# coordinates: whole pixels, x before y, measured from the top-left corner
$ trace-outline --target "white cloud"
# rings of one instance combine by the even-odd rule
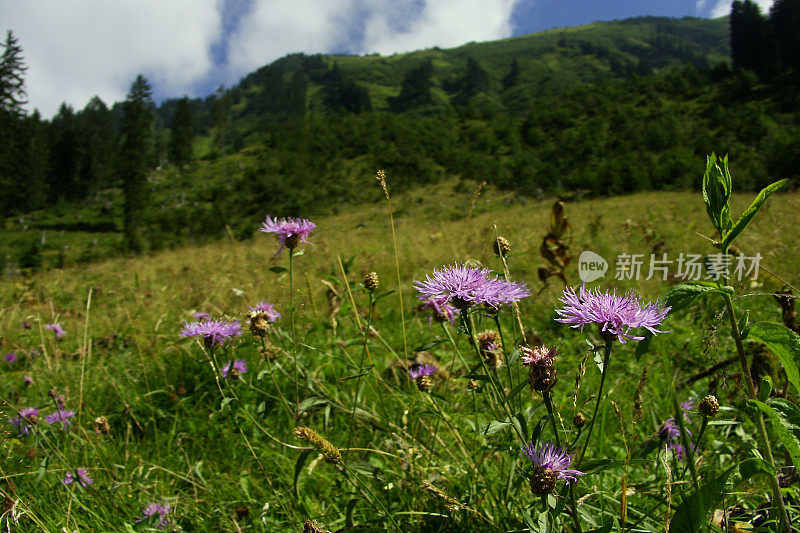
[[[511,14],[519,0],[423,0],[421,9],[411,14],[406,3],[401,7],[391,0],[373,0],[369,5],[362,48],[365,53],[378,52],[382,54],[409,51],[436,46],[445,47],[453,47],[469,41],[484,41],[508,37],[512,35]]]
[[[81,109],[95,93],[109,104],[124,98],[133,79],[141,72],[164,93],[182,94],[193,83],[208,73],[212,67],[210,47],[221,35],[220,0],[138,0],[134,1],[86,0],[82,1],[4,0],[0,5],[0,21],[18,37],[28,69],[26,79],[30,110],[37,107],[46,117],[54,114],[63,100]]]
[[[710,11],[709,16],[713,18],[724,16],[730,14],[732,1],[730,0],[718,0],[714,5]],[[771,0],[754,0],[756,4],[758,4],[762,13],[764,14],[768,13],[769,9],[774,1]],[[702,11],[708,3],[708,0],[698,0],[697,5],[698,11]]]
[[[287,54],[296,52],[315,53],[328,52],[347,45],[349,25],[353,23],[356,17],[357,2],[353,0],[259,0],[242,20],[239,27],[230,38],[228,57],[231,75],[241,75],[267,64]]]

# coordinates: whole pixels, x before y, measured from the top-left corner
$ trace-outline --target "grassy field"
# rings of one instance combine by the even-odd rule
[[[537,278],[542,240],[550,230],[551,199],[532,202],[489,188],[476,197],[464,184],[446,182],[391,198],[396,248],[388,203],[358,206],[320,220],[301,254],[277,256],[272,235],[86,264],[0,281],[0,352],[17,354],[16,361],[1,360],[3,412],[11,420],[24,407],[38,407],[39,423],[22,437],[12,424],[3,424],[0,523],[16,531],[141,531],[159,527],[189,531],[301,531],[307,518],[332,531],[572,531],[579,516],[583,530],[655,531],[673,522],[673,532],[720,528],[719,516],[740,524],[763,525],[770,494],[769,475],[727,478],[721,474],[756,452],[754,417],[744,407],[742,370],[733,363],[687,384],[689,378],[737,355],[722,301],[708,296],[668,318],[646,354],[637,362],[635,342],[615,344],[603,395],[598,394],[602,340],[595,329],[575,330],[554,321],[564,283],[554,276],[546,287]],[[588,249],[608,259],[611,268],[598,287],[622,291],[632,288],[651,301],[670,286],[665,280],[614,281],[615,258],[621,254],[712,254],[713,230],[698,192],[661,192],[569,203],[565,212],[571,225],[569,285],[578,287],[577,256]],[[461,325],[439,324],[414,311],[418,301],[412,283],[441,266],[472,259],[502,275],[503,265],[491,249],[496,234],[511,241],[508,266],[512,279],[527,283],[533,295],[520,301],[518,321],[510,308],[475,316],[477,331],[501,330],[507,365],[482,365]],[[737,310],[749,309],[750,320],[781,322],[781,310],[770,294],[788,284],[800,287],[799,193],[774,195],[735,244],[748,256],[762,254],[759,279],[735,282]],[[571,423],[577,412],[590,418],[599,396],[596,427],[579,469],[587,474],[566,490],[562,482],[548,498],[532,497],[528,484],[531,463],[519,450],[522,443],[537,439],[576,444],[570,454],[581,453],[585,432]],[[680,401],[716,394],[723,410],[707,427],[695,411],[684,423],[701,444],[682,462],[657,435],[663,421],[676,415],[671,393]],[[541,394],[527,389],[528,369],[519,363],[522,325],[530,344],[535,337],[558,350],[558,381],[549,394],[557,416],[550,418]],[[177,337],[182,325],[198,312],[242,321],[244,335],[211,351],[195,340]],[[724,499],[706,501],[701,522],[686,526],[685,499],[699,483],[725,478]],[[261,299],[273,303],[282,316],[262,340],[247,331],[244,314]],[[746,344],[755,377],[771,376],[776,391],[790,390],[779,363],[755,343]],[[433,362],[439,369],[430,392],[418,391],[405,369],[412,362]],[[76,413],[69,432],[43,421],[60,403]],[[310,427],[340,451],[341,463],[321,444],[296,437],[297,426]],[[228,361],[244,359],[248,372],[226,378],[219,371]],[[360,282],[372,270],[382,281],[373,301]],[[66,473],[86,468],[94,484],[63,483]],[[784,491],[792,518],[799,517],[797,482]],[[776,465],[790,465],[791,449],[774,444]],[[734,218],[750,204],[750,195],[733,196]],[[171,507],[146,519],[143,511],[152,503]],[[67,335],[58,341],[45,324],[62,325]]]

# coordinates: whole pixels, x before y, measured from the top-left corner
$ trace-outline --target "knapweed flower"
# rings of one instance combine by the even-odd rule
[[[554,365],[557,354],[555,347],[551,348],[542,345],[532,348],[525,346],[520,346],[521,354],[521,364],[530,368],[529,377],[529,382],[531,389],[540,392],[548,391],[557,382],[557,372]]]
[[[432,326],[432,321],[435,320],[440,323],[448,320],[452,326],[453,322],[454,324],[455,316],[460,311],[448,303],[446,299],[436,298],[431,298],[433,299],[426,300],[419,304],[417,311],[421,313],[428,313],[429,317],[429,326]]]
[[[316,228],[315,224],[306,219],[289,218],[277,219],[273,219],[268,215],[265,221],[259,228],[260,231],[267,233],[274,233],[281,245],[276,255],[280,255],[284,248],[289,248],[291,252],[300,242],[309,243],[307,239],[311,232]]]
[[[60,340],[67,335],[66,333],[59,323],[53,323],[51,324],[45,324],[44,328],[53,331],[55,336],[56,340]]]
[[[8,422],[15,427],[20,437],[27,436],[38,421],[38,409],[32,407],[20,409],[18,412],[18,416],[10,419]]]
[[[670,418],[665,421],[658,430],[658,435],[661,439],[674,454],[679,461],[684,461],[685,451],[682,441],[680,429],[674,418]],[[692,435],[691,431],[687,428],[685,428],[687,439],[694,451],[694,445],[691,441]]]
[[[25,320],[25,322],[24,320],[20,326],[20,329],[27,329],[25,330],[31,329],[31,325],[29,321]]]
[[[720,407],[718,399],[713,395],[708,395],[700,401],[698,406],[698,410],[701,415],[706,418],[710,418],[714,417],[718,414]]]
[[[3,356],[3,360],[8,363],[13,363],[17,361],[18,357],[16,353],[14,352],[9,352]]]
[[[142,511],[142,518],[138,519],[137,522],[141,522],[157,515],[159,520],[154,527],[157,529],[166,529],[169,525],[169,516],[172,512],[171,506],[166,503],[161,504],[157,503],[149,503]]]
[[[30,376],[24,376],[23,381],[25,386],[27,387],[33,384],[34,382],[33,378]]]
[[[408,374],[410,379],[415,381],[419,390],[425,392],[429,390],[432,384],[431,376],[436,372],[437,368],[436,366],[428,364],[415,364],[408,368]]]
[[[49,415],[44,418],[48,425],[52,425],[58,423],[60,423],[65,431],[71,427],[71,420],[69,420],[75,416],[75,411],[70,411],[60,406],[56,412]]]
[[[610,338],[616,337],[622,344],[630,340],[641,340],[645,338],[631,333],[631,329],[644,328],[654,335],[667,332],[656,329],[667,316],[671,307],[662,307],[658,302],[645,304],[632,290],[621,297],[615,291],[602,293],[598,289],[587,291],[583,283],[578,294],[570,287],[566,287],[560,300],[566,307],[555,311],[561,316],[555,320],[582,330],[584,326],[594,323],[599,326],[601,334]]]
[[[212,348],[230,338],[241,335],[242,329],[238,321],[228,322],[222,321],[210,320],[201,322],[185,323],[179,334],[180,337],[190,337],[197,336],[202,337],[207,348]]]
[[[204,321],[208,320],[212,317],[209,313],[203,312],[196,312],[193,314],[193,318],[197,321]]]
[[[65,485],[70,485],[77,479],[81,486],[85,487],[94,483],[89,474],[86,470],[82,468],[77,468],[74,472],[70,471],[66,472],[65,476],[62,482]]]
[[[254,307],[250,307],[248,316],[251,333],[262,338],[269,330],[269,326],[282,316],[276,311],[273,305],[267,302],[261,301]]]
[[[500,336],[498,332],[493,330],[487,330],[477,335],[478,347],[478,351],[488,365],[494,367],[502,366],[503,362]]]
[[[229,360],[227,364],[221,368],[223,378],[230,378],[234,379],[247,372],[246,361],[243,359],[234,361]]]
[[[521,448],[524,454],[530,459],[533,464],[530,481],[531,492],[536,496],[546,496],[552,492],[558,480],[563,480],[568,484],[576,481],[579,476],[585,475],[584,473],[574,469],[570,469],[572,458],[566,451],[551,443],[541,443],[538,447],[533,442]]]
[[[462,264],[449,266],[434,270],[433,275],[427,275],[425,281],[414,281],[414,286],[420,293],[419,299],[424,301],[435,300],[439,303],[449,303],[461,310],[465,310],[477,305],[487,305],[491,307],[498,307],[502,305],[509,305],[525,297],[530,296],[530,292],[524,283],[513,282],[493,276],[489,269],[468,267]]]

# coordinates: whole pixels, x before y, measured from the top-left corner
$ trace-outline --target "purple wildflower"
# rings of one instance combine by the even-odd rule
[[[532,462],[534,466],[531,478],[531,489],[534,494],[541,496],[548,494],[554,489],[556,480],[562,479],[568,484],[576,481],[579,476],[585,475],[585,473],[570,468],[573,456],[569,455],[565,450],[549,442],[541,443],[538,447],[532,442],[520,449]]]
[[[15,427],[20,437],[27,436],[38,421],[38,409],[32,407],[20,409],[18,412],[18,416],[13,418],[9,419],[9,423]]]
[[[521,354],[521,361],[522,365],[531,367],[545,363],[551,363],[555,360],[557,353],[555,347],[549,348],[543,345],[532,348],[525,346],[520,346]]]
[[[153,516],[158,515],[159,520],[155,526],[156,529],[166,529],[169,524],[169,519],[168,517],[172,512],[171,506],[166,503],[161,504],[157,503],[149,503],[142,511],[142,518],[138,519],[137,522],[141,522]]]
[[[37,358],[41,353],[39,350],[35,349],[31,349],[27,354],[27,358],[33,360]]]
[[[61,340],[66,334],[65,330],[61,326],[60,324],[56,323],[46,324],[44,328],[53,331],[55,336],[56,340]]]
[[[85,487],[94,483],[86,469],[79,468],[74,471],[70,471],[66,472],[65,476],[62,482],[65,485],[69,485],[77,479],[81,486]]]
[[[279,219],[273,219],[268,215],[259,230],[266,233],[275,233],[281,246],[275,255],[280,255],[285,246],[292,250],[301,242],[310,244],[307,238],[312,231],[316,228],[315,224],[306,219],[287,218]]]
[[[209,313],[203,312],[195,312],[193,316],[196,321],[204,321],[208,320],[212,317]]]
[[[668,448],[672,450],[679,462],[684,460],[685,450],[682,442],[680,429],[674,418],[670,418],[665,421],[658,430],[658,434],[661,440],[665,442]],[[692,433],[687,427],[685,429],[688,441],[692,438]],[[694,451],[694,444],[690,442],[690,445]]]
[[[455,316],[460,311],[448,303],[446,298],[432,298],[422,302],[418,308],[418,312],[429,312],[429,326],[432,326],[432,322],[434,319],[438,322],[450,321],[451,326],[454,322]]]
[[[18,357],[16,353],[14,352],[9,352],[3,356],[4,361],[8,362],[9,363],[13,363],[17,361]]]
[[[410,379],[415,380],[420,377],[425,376],[431,376],[436,372],[437,368],[436,366],[428,364],[415,364],[410,367],[408,371]]]
[[[555,311],[562,317],[555,320],[582,330],[585,325],[595,323],[600,327],[600,331],[617,337],[622,344],[629,340],[641,340],[645,337],[633,335],[629,330],[642,327],[654,334],[667,332],[656,329],[666,317],[671,307],[662,307],[658,302],[645,304],[632,290],[621,297],[615,291],[602,293],[597,289],[588,291],[582,283],[579,295],[571,287],[566,287],[560,300],[566,307]]]
[[[52,425],[57,423],[61,423],[64,430],[68,430],[71,426],[71,422],[70,419],[74,417],[76,412],[70,411],[60,406],[56,412],[49,415],[44,418],[48,425]]]
[[[20,326],[20,329],[27,329],[25,330],[31,329],[31,325],[29,321],[25,320],[25,322],[24,320]]]
[[[32,385],[34,382],[33,378],[30,376],[24,376],[23,380],[26,387]]]
[[[414,286],[420,293],[419,299],[424,301],[433,300],[440,304],[449,303],[462,310],[477,305],[485,304],[492,307],[498,307],[505,304],[509,305],[531,294],[524,283],[512,282],[493,276],[489,269],[467,267],[462,264],[449,266],[434,270],[433,275],[427,275],[425,281],[414,281]]]
[[[210,320],[202,322],[185,323],[179,334],[180,337],[187,337],[202,336],[207,347],[212,348],[230,338],[241,335],[242,329],[238,321],[229,322]]]
[[[248,307],[252,315],[257,315],[264,316],[270,323],[274,323],[277,319],[281,318],[280,312],[276,311],[273,305],[262,300],[257,305],[253,307]]]
[[[680,403],[680,407],[683,412],[684,419],[687,423],[691,423],[691,419],[688,413],[693,410],[695,407],[696,398],[691,398]]]
[[[243,374],[247,372],[246,361],[243,359],[234,361],[229,360],[227,364],[221,368],[223,378],[236,378]]]

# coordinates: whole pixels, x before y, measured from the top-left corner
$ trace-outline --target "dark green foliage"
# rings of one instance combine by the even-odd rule
[[[513,87],[517,83],[521,70],[518,62],[515,57],[510,67],[508,74],[505,75],[502,80],[501,83],[504,90]]]
[[[3,45],[3,53],[0,57],[0,110],[16,115],[23,114],[22,106],[27,102],[24,86],[24,74],[27,69],[22,57],[22,49],[10,29]]]
[[[774,33],[779,54],[784,67],[800,71],[800,0],[775,0],[770,10],[770,20]]]
[[[769,22],[761,13],[758,5],[750,0],[742,2],[737,0],[732,3],[730,19],[730,35],[732,63],[735,68],[744,68],[763,74],[768,74],[775,69],[776,50],[774,38]]]
[[[173,117],[171,131],[169,149],[171,161],[178,166],[183,166],[192,160],[193,156],[192,143],[193,139],[194,115],[191,102],[185,95],[176,105]]]
[[[337,63],[334,64],[330,71],[323,81],[323,99],[325,104],[330,110],[340,112],[358,113],[373,110],[367,89],[361,86],[351,79],[347,78],[342,72]]]
[[[390,108],[396,112],[402,112],[413,108],[417,108],[431,105],[433,102],[431,91],[433,70],[433,64],[429,59],[419,65],[409,70],[406,74],[401,86],[400,94],[396,97],[389,99]]]
[[[148,81],[140,74],[133,83],[124,104],[124,113],[121,124],[121,132],[122,138],[118,169],[124,195],[123,223],[126,245],[131,250],[141,249],[141,225],[144,211],[148,204],[148,192],[147,181],[152,143],[152,106],[151,91]]]

